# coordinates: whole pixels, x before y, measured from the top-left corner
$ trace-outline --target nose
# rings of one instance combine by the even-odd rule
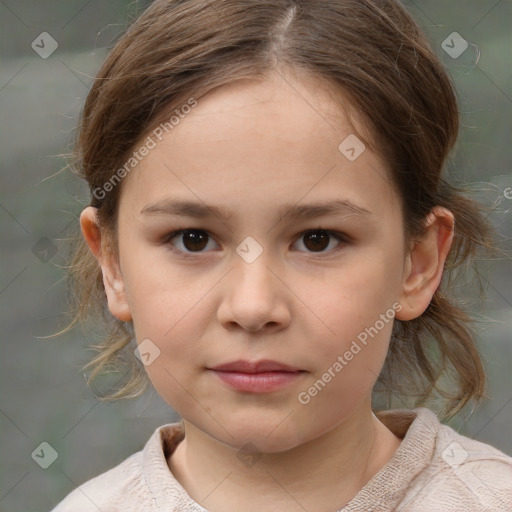
[[[228,330],[239,328],[252,332],[263,331],[267,333],[285,328],[289,325],[291,318],[289,299],[291,294],[282,279],[275,270],[269,267],[267,259],[261,255],[256,261],[249,263],[241,259],[235,262],[235,266],[223,281],[222,298],[217,314],[219,322]]]

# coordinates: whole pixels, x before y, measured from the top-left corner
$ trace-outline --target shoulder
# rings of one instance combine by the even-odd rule
[[[142,467],[142,451],[132,455],[115,467],[93,478],[76,488],[50,512],[70,512],[74,511],[89,512],[98,512],[122,510],[124,505],[135,499],[135,503],[140,504],[142,498],[144,502],[148,501],[143,498],[148,492],[144,487]],[[148,506],[146,510],[152,510],[152,506]],[[151,505],[151,498],[149,497],[148,505]]]
[[[435,440],[432,451],[432,456],[425,468],[411,484],[403,507],[398,510],[430,511],[434,510],[455,511],[512,511],[512,458],[492,446],[459,434],[449,426],[440,423],[434,413],[423,408],[424,428],[431,429]]]
[[[171,437],[178,424],[169,424],[157,428],[146,444],[143,450],[133,454],[113,468],[87,481],[70,492],[51,512],[122,512],[136,511],[143,510],[147,512],[157,510],[156,499],[151,488],[151,480],[159,472],[167,472],[166,478],[173,478],[166,464],[164,440]]]

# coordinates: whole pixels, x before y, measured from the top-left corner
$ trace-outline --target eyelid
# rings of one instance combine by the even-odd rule
[[[182,257],[196,257],[204,253],[205,251],[194,252],[186,252],[176,248],[170,241],[174,238],[188,231],[198,232],[205,233],[210,239],[215,240],[209,231],[199,228],[183,228],[172,231],[163,238],[162,243],[164,245],[172,252]],[[212,252],[210,251],[206,251],[207,252]]]
[[[188,228],[182,228],[174,230],[165,236],[162,241],[162,244],[167,246],[172,252],[182,257],[196,257],[212,251],[186,252],[176,248],[170,241],[177,236],[182,234],[188,231],[204,233],[218,245],[218,243],[209,231],[201,228],[190,227]],[[294,239],[293,245],[302,238],[305,234],[319,232],[323,232],[336,239],[339,243],[341,245],[347,244],[353,241],[352,237],[343,232],[335,230],[318,227],[319,228],[311,228],[300,232]],[[298,252],[319,257],[326,257],[333,254],[339,250],[338,245],[337,247],[328,251],[321,251],[317,252],[311,251],[296,251]]]
[[[305,234],[317,232],[322,232],[327,234],[331,237],[336,239],[339,243],[335,248],[328,251],[322,251],[318,252],[310,251],[296,251],[309,256],[322,258],[326,258],[335,254],[345,246],[353,241],[352,237],[343,232],[335,230],[323,228],[319,227],[320,228],[313,228],[302,231],[296,238],[293,245],[299,241]]]

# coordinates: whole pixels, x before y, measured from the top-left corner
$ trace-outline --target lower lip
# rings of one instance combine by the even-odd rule
[[[279,390],[297,381],[303,373],[302,371],[293,372],[275,371],[256,373],[246,373],[226,371],[218,371],[212,370],[221,380],[232,388],[241,391],[255,393],[267,393]]]

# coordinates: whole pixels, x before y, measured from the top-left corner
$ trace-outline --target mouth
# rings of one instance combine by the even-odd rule
[[[238,391],[252,393],[266,393],[273,392],[288,386],[294,383],[301,378],[305,371],[298,368],[274,361],[268,360],[253,362],[240,360],[223,364],[207,369],[229,387]]]

